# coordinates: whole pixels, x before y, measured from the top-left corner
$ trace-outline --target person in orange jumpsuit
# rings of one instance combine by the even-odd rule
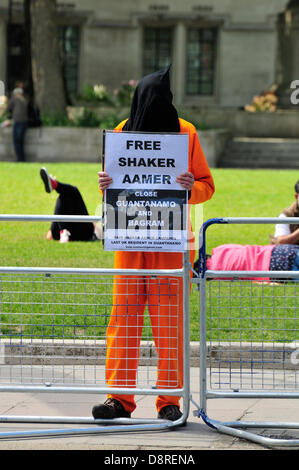
[[[124,280],[121,276],[116,276],[114,284],[114,301],[107,333],[106,378],[109,387],[135,387],[144,310],[147,304],[158,357],[157,388],[179,388],[183,386],[183,288],[181,279],[160,277],[154,279],[130,277]],[[169,67],[144,77],[139,83],[134,93],[129,120],[122,121],[115,129],[119,131],[166,132],[180,132],[189,134],[189,154],[188,171],[178,176],[176,180],[184,189],[188,190],[188,204],[203,203],[211,198],[214,192],[214,183],[194,126],[190,123],[178,117],[177,111],[172,103],[172,94],[170,88]],[[114,265],[116,269],[176,269],[182,267],[182,253],[156,252],[133,252],[115,251]],[[109,395],[105,403],[94,406],[92,410],[93,417],[97,419],[110,419],[120,417],[130,417],[136,406],[134,395],[120,394]],[[175,421],[182,416],[179,406],[179,396],[158,395],[156,403],[159,418]],[[108,188],[113,178],[104,171],[99,173],[99,186],[102,192]],[[194,261],[195,251],[192,247],[190,251],[190,262]],[[194,239],[190,225],[189,242],[191,246]]]

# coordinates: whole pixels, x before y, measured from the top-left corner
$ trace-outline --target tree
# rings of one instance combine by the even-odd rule
[[[32,78],[36,105],[37,105],[42,113],[65,112],[66,104],[65,88],[64,87],[62,69],[60,58],[57,18],[56,0],[27,0],[30,4],[31,51],[32,73]]]

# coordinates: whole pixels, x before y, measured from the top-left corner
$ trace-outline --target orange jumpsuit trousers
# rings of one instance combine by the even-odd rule
[[[114,284],[114,293],[113,306],[107,332],[106,380],[109,387],[132,388],[136,387],[136,377],[139,358],[139,352],[145,307],[147,304],[151,322],[152,330],[158,357],[157,388],[182,388],[183,382],[183,288],[181,279],[160,277],[154,279],[116,276]],[[180,132],[189,134],[189,158],[188,171],[193,173],[195,180],[193,187],[189,195],[189,204],[196,204],[204,202],[211,198],[214,192],[214,183],[194,126],[185,120],[180,119]],[[182,267],[182,253],[152,252],[116,252],[114,263],[115,269],[174,269]],[[126,410],[131,413],[136,407],[134,395],[113,394],[108,396],[120,401]],[[179,406],[179,397],[174,396],[158,395],[156,402],[156,407],[158,412],[165,406],[173,404]],[[193,264],[195,254],[192,231],[190,223],[190,260]],[[125,122],[124,120],[115,130],[121,130]]]

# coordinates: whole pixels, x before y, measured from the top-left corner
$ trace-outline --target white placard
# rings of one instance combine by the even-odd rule
[[[164,134],[117,132],[106,132],[104,146],[104,169],[114,181],[105,192],[104,203],[104,242],[105,250],[112,251],[172,251],[181,252],[187,250],[187,230],[188,206],[187,201],[188,193],[176,180],[178,175],[188,170],[188,154],[189,138],[188,134]]]

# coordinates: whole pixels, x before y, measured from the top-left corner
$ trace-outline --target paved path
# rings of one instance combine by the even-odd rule
[[[197,407],[191,402],[190,415],[186,426],[167,431],[138,431],[74,435],[54,436],[50,437],[12,438],[0,438],[0,450],[8,449],[31,450],[106,450],[109,456],[112,451],[148,450],[146,451],[162,450],[172,451],[180,453],[202,450],[264,450],[265,447],[250,441],[218,432],[206,425],[201,418],[192,415]],[[103,401],[105,397],[94,396],[93,394],[39,393],[14,393],[0,392],[0,416],[16,415],[21,416],[71,416],[90,417],[93,404]],[[262,421],[294,421],[299,422],[299,408],[296,399],[271,399],[263,400],[256,398],[244,399],[214,399],[208,401],[208,413],[210,417],[222,422],[239,420]],[[87,427],[96,428],[92,425],[15,423],[0,422],[0,433],[23,430],[58,429]],[[133,415],[134,418],[156,418],[155,405],[155,397],[151,396],[136,396],[138,405]],[[199,401],[198,388],[199,390],[198,371],[191,369],[192,380],[191,387],[193,399],[198,405]],[[299,439],[299,432],[295,430],[267,430],[268,435],[275,435],[281,438],[287,436]]]

